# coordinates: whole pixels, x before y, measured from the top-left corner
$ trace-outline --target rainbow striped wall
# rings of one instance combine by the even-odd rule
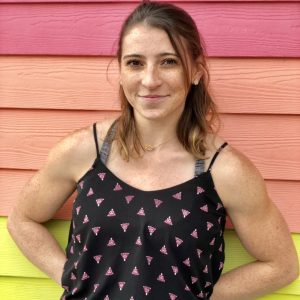
[[[42,164],[50,148],[63,136],[78,128],[119,113],[119,104],[116,89],[117,65],[113,60],[106,75],[106,68],[115,52],[118,33],[121,23],[138,1],[57,0],[0,0],[0,99],[1,112],[0,177],[1,181],[0,202],[0,298],[8,300],[57,300],[63,290],[25,259],[13,243],[6,230],[6,218],[22,186]],[[211,90],[218,104],[223,124],[221,134],[233,145],[245,153],[258,167],[265,179],[271,196],[287,220],[294,241],[300,255],[300,153],[300,121],[300,1],[238,1],[190,0],[192,1],[172,1],[189,11],[194,18],[206,42],[211,72]],[[228,228],[226,232],[227,251],[226,270],[250,261],[251,257],[244,251],[232,229]],[[46,225],[64,248],[66,244],[72,198]],[[293,284],[261,299],[300,299],[300,277]]]

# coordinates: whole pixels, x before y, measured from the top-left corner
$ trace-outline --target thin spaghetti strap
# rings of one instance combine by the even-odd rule
[[[224,147],[225,149],[225,146],[229,143],[225,142],[217,149],[217,150],[212,159],[208,168],[208,171],[211,171],[212,165],[213,167],[214,162],[219,154]]]
[[[97,132],[96,123],[94,123],[93,126],[93,133],[95,142],[97,155],[97,159],[100,157],[99,148],[97,136]]]

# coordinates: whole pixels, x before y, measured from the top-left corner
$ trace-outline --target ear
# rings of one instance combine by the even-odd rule
[[[193,69],[192,82],[192,84],[197,85],[198,85],[199,82],[203,75],[203,68],[204,70],[203,63],[203,57],[201,56],[199,56],[195,61]]]

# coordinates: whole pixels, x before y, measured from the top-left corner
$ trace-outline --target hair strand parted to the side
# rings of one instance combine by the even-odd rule
[[[187,151],[200,159],[204,157],[206,149],[205,138],[207,134],[214,131],[214,127],[219,122],[216,106],[208,90],[209,80],[209,75],[208,68],[206,64],[204,47],[195,23],[191,17],[183,10],[178,7],[171,4],[147,1],[143,1],[127,18],[124,23],[120,32],[117,56],[119,64],[121,64],[122,52],[122,45],[125,35],[135,26],[139,24],[144,24],[148,26],[164,30],[167,34],[174,49],[179,56],[183,66],[186,80],[185,87],[188,92],[184,110],[179,120],[177,128],[177,137]],[[137,132],[134,118],[133,109],[126,98],[122,86],[120,86],[121,114],[117,126],[116,139],[121,156],[127,161],[131,157],[140,156],[144,149]],[[191,84],[192,79],[188,69],[188,58],[195,62],[201,57],[202,77],[197,85]]]

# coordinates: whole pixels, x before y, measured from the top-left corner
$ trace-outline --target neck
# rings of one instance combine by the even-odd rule
[[[179,143],[176,132],[177,122],[179,120],[163,120],[155,119],[151,120],[137,117],[135,119],[137,128],[142,144],[145,145],[157,146],[158,145],[167,143],[169,145],[173,145]]]

